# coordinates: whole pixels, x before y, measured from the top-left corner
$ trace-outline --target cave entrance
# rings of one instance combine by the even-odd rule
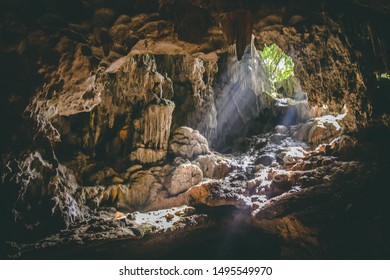
[[[293,95],[296,94],[297,88],[301,89],[300,88],[298,80],[294,77],[294,69],[295,65],[291,57],[286,54],[283,50],[274,43],[270,45],[266,45],[262,51],[259,51],[259,54],[264,64],[267,75],[271,83],[272,95],[274,97],[280,96],[281,97],[290,97],[294,99],[298,97]]]
[[[288,125],[295,124],[300,121],[306,121],[300,116],[310,109],[307,103],[307,94],[302,91],[299,80],[294,76],[294,60],[275,44],[267,45],[260,51],[256,51],[253,41],[247,48],[241,61],[239,61],[233,56],[228,57],[225,69],[222,70],[214,88],[217,95],[216,105],[218,114],[216,140],[212,147],[222,152],[232,152],[237,144],[243,137],[260,134],[270,130],[279,124]]]

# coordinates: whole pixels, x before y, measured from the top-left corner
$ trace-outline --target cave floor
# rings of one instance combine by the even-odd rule
[[[250,138],[247,152],[230,157],[237,168],[223,179],[202,182],[176,198],[175,203],[182,201],[188,204],[147,212],[119,212],[115,207],[101,207],[89,213],[83,221],[75,223],[67,229],[32,243],[23,243],[8,242],[6,247],[7,257],[22,259],[381,259],[390,257],[390,205],[386,202],[389,194],[387,170],[390,164],[385,160],[342,160],[334,154],[338,146],[323,145],[311,150],[303,143],[287,138],[268,141],[276,135],[272,133]],[[272,157],[278,155],[278,164],[256,166],[255,161],[262,157],[263,164],[267,159],[264,155]],[[297,158],[286,157],[292,151],[297,153]],[[197,196],[198,192],[202,193],[202,200]]]

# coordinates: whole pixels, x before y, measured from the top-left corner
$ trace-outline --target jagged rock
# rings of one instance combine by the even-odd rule
[[[99,186],[95,187],[84,187],[78,197],[78,201],[83,204],[91,205],[93,209],[103,205],[126,209],[141,209],[151,203],[155,200],[162,197],[166,197],[166,191],[164,192],[163,186],[170,184],[169,176],[174,171],[174,167],[168,165],[162,166],[158,166],[143,170],[142,166],[136,165],[131,167],[124,173],[123,177],[126,177],[126,184],[120,183],[120,181],[114,178],[111,180],[115,180],[115,184],[108,187]],[[196,173],[193,178],[197,178]],[[123,178],[118,178],[120,179],[124,182]],[[193,179],[195,183],[197,181]]]
[[[329,142],[340,135],[342,132],[342,128],[339,122],[346,116],[344,115],[333,116],[329,115],[325,115],[311,120],[304,124],[294,127],[292,134],[295,139],[301,141],[306,141],[314,145],[318,145],[327,141]]]
[[[173,197],[165,198],[161,198],[154,201],[154,203],[150,204],[147,209],[151,210],[165,208],[174,207],[182,205],[193,205],[204,204],[213,207],[231,205],[241,209],[250,209],[252,206],[251,200],[248,196],[248,191],[246,187],[246,183],[241,181],[231,182],[223,180],[224,181],[211,179],[202,182],[192,187],[185,192]]]
[[[344,159],[350,158],[356,150],[358,145],[358,141],[355,139],[351,137],[344,135],[341,136],[335,139],[330,143],[329,142],[330,147],[335,155],[342,157]]]
[[[346,174],[352,174],[360,169],[359,163],[355,162],[341,162],[337,161],[334,157],[320,156],[317,158],[312,158],[311,161],[304,161],[299,163],[293,167],[294,172],[291,173],[289,180],[293,185],[299,185],[303,188],[306,188],[324,183],[328,183],[330,184],[336,182]]]
[[[155,255],[158,250],[152,254],[148,251],[152,248],[146,244],[142,239],[146,236],[149,241],[156,242],[160,242],[163,234],[168,233],[164,238],[173,238],[172,241],[175,242],[178,235],[187,235],[188,231],[197,230],[210,226],[209,219],[206,214],[196,214],[194,208],[189,206],[183,206],[149,212],[119,212],[114,208],[108,208],[100,209],[91,217],[87,220],[79,223],[65,231],[50,236],[36,242],[21,245],[18,249],[23,251],[23,258],[30,259],[34,253],[48,250],[53,253],[58,259],[59,253],[64,257],[70,253],[66,248],[72,247],[72,252],[77,255],[84,250],[84,246],[88,244],[90,245],[95,243],[106,244],[123,240],[129,244],[139,241],[139,243],[135,243],[133,248],[128,248],[132,253],[135,249],[138,253],[145,252],[149,252],[145,256],[149,256]],[[15,254],[11,257],[16,258],[20,257]]]
[[[213,84],[218,71],[218,67],[215,59],[211,57],[198,57],[190,55],[168,55],[166,49],[163,55],[156,55],[157,69],[162,73],[171,73],[171,77],[176,98],[180,100],[181,106],[177,106],[174,112],[174,128],[179,127],[184,125],[198,130],[210,141],[214,140],[217,124],[217,112],[215,104],[215,94],[213,90]]]
[[[308,137],[308,142],[317,145],[323,143],[324,141],[328,141],[333,139],[339,135],[342,131],[341,132],[341,127],[336,120],[340,120],[340,118],[335,117],[331,116],[327,115],[329,116],[325,116],[318,118],[316,118],[313,127],[309,130]]]
[[[232,171],[232,167],[227,158],[225,157],[214,154],[209,154],[211,155],[203,155],[198,157],[195,162],[200,165],[200,169],[202,170],[204,178],[220,179],[224,178],[228,173]]]
[[[122,184],[118,184],[112,185],[106,188],[98,187],[89,187],[83,188],[83,196],[87,204],[93,202],[95,208],[103,206],[113,206],[119,209],[136,209],[141,207],[145,205],[149,198],[150,194],[150,187],[142,185],[138,183],[124,185]],[[94,190],[89,190],[89,188],[93,188]]]
[[[186,163],[188,164],[181,164],[173,171],[170,184],[167,187],[168,191],[170,195],[176,195],[187,190],[198,183],[203,180],[203,175],[202,170],[197,166],[192,164]]]
[[[5,171],[2,175],[2,181],[5,193],[6,203],[10,203],[10,207],[12,207],[12,218],[17,225],[17,231],[10,234],[18,234],[23,233],[25,228],[31,234],[35,232],[39,232],[41,228],[53,230],[57,230],[67,228],[73,223],[84,218],[83,208],[75,201],[74,195],[80,187],[71,171],[57,161],[52,155],[48,155],[41,151],[33,151],[24,154],[19,158],[14,158],[7,162]],[[15,193],[19,195],[16,197],[12,196]],[[36,217],[34,213],[40,213]]]
[[[43,98],[47,99],[47,103],[40,105],[45,107],[44,109],[48,113],[47,118],[50,119],[58,115],[63,116],[67,116],[84,112],[89,112],[101,102],[100,93],[94,85],[97,76],[91,74],[92,66],[88,57],[83,55],[83,44],[74,42],[65,35],[54,48],[61,54],[61,58],[58,70],[48,74],[50,78],[51,87],[43,87],[41,92],[37,92],[36,98],[39,99]],[[48,96],[53,87],[56,88],[56,94],[50,98]]]
[[[296,72],[300,74],[295,75],[300,81],[303,91],[308,92],[308,99],[310,103],[319,105],[326,104],[330,111],[335,112],[340,112],[346,103],[349,112],[346,117],[345,126],[349,131],[355,131],[360,127],[365,126],[372,110],[370,104],[366,102],[361,102],[366,93],[366,87],[361,71],[356,63],[352,63],[351,53],[348,47],[344,42],[342,33],[332,33],[332,30],[339,28],[339,24],[329,17],[328,15],[324,14],[319,22],[313,25],[303,32],[294,27],[284,27],[283,32],[275,31],[255,31],[257,40],[257,44],[261,46],[275,43],[290,56],[294,60]],[[306,42],[304,48],[299,47],[300,42]],[[323,61],[320,66],[314,66],[317,61]],[[318,75],[313,75],[313,72],[318,73]],[[326,34],[330,36],[323,37]]]
[[[177,156],[182,157],[187,159],[191,159],[200,155],[209,153],[208,142],[198,131],[188,127],[181,127],[176,129],[173,135],[173,138],[170,144],[170,147],[176,157]]]
[[[226,61],[229,66],[226,72],[223,73],[216,84],[214,91],[220,92],[216,101],[217,113],[217,136],[215,144],[219,149],[233,144],[234,140],[246,133],[252,120],[258,117],[263,105],[268,102],[260,100],[264,96],[263,92],[270,92],[270,83],[265,70],[264,65],[257,56],[252,57],[252,45],[248,45],[247,49],[241,61],[235,59]],[[260,79],[257,77],[264,77],[264,79]]]

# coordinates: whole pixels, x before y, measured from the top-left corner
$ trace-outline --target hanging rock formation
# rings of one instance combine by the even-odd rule
[[[172,119],[172,114],[175,106],[173,102],[163,99],[157,98],[147,106],[141,120],[138,119],[134,121],[135,132],[136,134],[134,138],[136,148],[135,152],[131,155],[131,159],[139,162],[143,164],[156,162],[162,159],[166,156],[168,149],[168,142],[170,135],[170,131]]]

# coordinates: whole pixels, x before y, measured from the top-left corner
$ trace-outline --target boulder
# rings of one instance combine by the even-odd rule
[[[318,118],[316,118],[314,124],[309,131],[308,136],[308,142],[313,144],[316,145],[323,143],[325,141],[330,141],[340,135],[341,131],[341,127],[337,121],[338,120],[337,118],[333,116],[328,115]]]
[[[341,157],[345,159],[352,158],[354,153],[357,149],[358,143],[359,142],[355,139],[345,135],[343,135],[335,139],[329,144],[334,154]]]
[[[280,195],[285,192],[289,190],[291,188],[291,184],[289,181],[289,175],[286,173],[279,172],[275,174],[274,173],[271,185],[271,187],[273,194],[271,195],[275,196]]]
[[[176,195],[187,190],[198,183],[203,180],[203,174],[201,169],[196,165],[188,163],[180,165],[173,171],[170,184],[167,185],[168,193],[171,195]]]
[[[302,125],[295,127],[293,134],[293,137],[297,140],[302,141],[306,141],[312,144],[317,145],[327,142],[331,141],[337,137],[342,133],[342,128],[338,121],[342,120],[343,115],[335,116],[327,115],[313,119],[306,123]]]
[[[188,159],[192,159],[200,155],[207,154],[209,153],[208,143],[205,137],[201,135],[198,131],[188,127],[180,127],[175,130],[170,146],[170,147],[176,157],[182,157]]]
[[[289,130],[288,127],[281,125],[279,125],[275,127],[275,132],[281,134],[287,134]]]
[[[288,148],[281,150],[277,155],[278,158],[282,160],[283,160],[284,164],[288,165],[297,163],[299,161],[307,156],[308,152],[306,152],[303,148],[299,147],[288,147]]]
[[[277,144],[279,145],[286,137],[286,135],[278,133],[274,134],[273,134],[270,139],[272,143]]]
[[[256,166],[260,164],[264,166],[270,166],[274,160],[274,158],[270,155],[264,155],[260,156],[257,160],[256,158],[255,164]]]
[[[228,173],[232,171],[232,168],[227,158],[215,154],[211,154],[209,155],[205,155],[199,156],[199,158],[195,161],[199,166],[202,171],[205,178],[220,179],[224,178]]]
[[[293,131],[292,135],[295,140],[302,141],[307,141],[309,130],[313,127],[314,123],[313,121],[309,121],[309,122],[293,127]]]

